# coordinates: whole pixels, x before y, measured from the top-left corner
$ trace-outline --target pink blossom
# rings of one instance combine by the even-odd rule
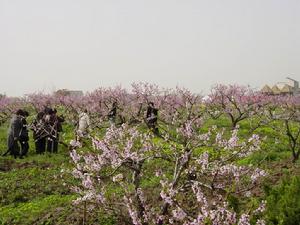
[[[251,225],[250,222],[250,218],[248,214],[242,214],[238,222],[238,225]]]
[[[258,168],[257,167],[251,176],[251,179],[254,184],[258,179],[258,178],[266,176],[267,174],[265,171]]]
[[[79,162],[79,161],[81,158],[81,156],[77,154],[76,150],[75,149],[71,151],[70,154],[71,157],[75,163]]]
[[[181,208],[177,207],[176,209],[172,210],[172,213],[175,220],[182,221],[186,218],[187,215],[186,214]]]

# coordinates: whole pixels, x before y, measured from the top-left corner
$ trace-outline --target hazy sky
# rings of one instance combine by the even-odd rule
[[[229,83],[248,84],[254,87],[261,87],[264,83],[272,84],[284,80],[287,75],[300,80],[300,0],[104,0],[0,0],[0,92],[15,96],[38,91],[50,91],[61,88],[76,89],[87,91],[100,86],[112,86],[119,84],[128,88],[132,82],[143,81],[153,82],[165,87],[185,86],[195,92],[208,91],[211,86],[217,83]]]

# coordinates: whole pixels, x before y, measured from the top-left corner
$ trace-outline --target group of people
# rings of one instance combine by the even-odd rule
[[[154,107],[154,103],[152,102],[148,102],[148,104],[145,121],[150,130],[151,130],[156,134],[157,134],[158,136],[159,132],[157,125],[158,113],[158,109]],[[108,114],[108,118],[110,122],[111,125],[115,124],[116,120],[117,112],[117,102],[112,103],[112,107],[109,112]]]
[[[35,145],[36,153],[41,154],[45,152],[58,153],[59,134],[62,130],[62,124],[64,121],[63,117],[57,115],[57,110],[49,107],[45,107],[44,110],[40,111],[33,122],[28,126],[26,118],[30,115],[26,110],[20,109],[14,114],[11,120],[8,134],[7,151],[3,155],[11,154],[15,158],[19,157],[22,158],[27,155],[29,148],[29,129],[33,130],[33,137]],[[82,112],[79,115],[76,131],[76,139],[79,140],[83,137],[87,136],[90,130],[90,120],[87,109]],[[149,129],[153,131],[154,134],[159,135],[159,131],[157,125],[158,110],[154,106],[154,102],[149,102],[148,104],[145,121]],[[117,116],[117,102],[114,102],[107,116],[111,125],[115,125]]]
[[[64,122],[64,118],[60,116],[57,116],[57,110],[45,106],[44,110],[39,112],[36,117],[32,124],[28,125],[26,120],[29,114],[26,110],[19,109],[13,116],[10,122],[10,125],[8,133],[7,150],[3,155],[11,154],[15,158],[19,157],[22,158],[27,155],[29,148],[29,127],[33,132],[33,137],[35,144],[36,153],[40,154],[44,153],[46,150],[51,153],[56,153],[58,150],[59,132],[63,131],[62,130],[62,122]]]
[[[83,112],[79,114],[79,119],[77,124],[76,135],[76,140],[80,140],[82,137],[86,137],[88,134],[90,130],[90,120],[87,109],[83,111]],[[149,102],[148,104],[145,121],[148,127],[154,134],[159,135],[159,132],[157,124],[158,114],[158,109],[154,107],[154,103],[153,102]],[[112,126],[116,125],[117,119],[117,113],[118,107],[117,102],[113,102],[112,106],[109,111],[107,115],[108,120],[111,126]]]
[[[46,150],[51,153],[58,153],[59,133],[62,132],[62,124],[64,121],[64,117],[60,116],[57,115],[57,111],[55,108],[53,109],[49,107],[44,107],[46,108],[42,111],[38,113],[36,118],[32,124],[31,128],[33,131],[33,137],[35,141],[35,145],[36,151],[39,155],[45,152]]]

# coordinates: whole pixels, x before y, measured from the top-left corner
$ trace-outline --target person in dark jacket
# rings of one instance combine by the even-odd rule
[[[22,116],[23,112],[20,108],[13,116],[11,120],[9,129],[8,134],[8,138],[7,145],[8,149],[6,153],[4,153],[4,157],[7,153],[9,153],[15,157],[13,158],[18,158],[16,157],[20,156],[20,148],[18,143],[20,136],[21,131],[23,126],[22,121]]]
[[[62,132],[62,123],[64,122],[64,118],[62,116],[58,116],[57,114],[57,110],[55,109],[54,109],[50,112],[50,116],[49,121],[46,121],[47,125],[46,125],[48,129],[47,128],[48,133],[47,144],[47,151],[53,153],[57,153],[58,151],[59,133]]]
[[[154,133],[154,134],[159,135],[159,131],[157,125],[158,109],[157,110],[154,106],[154,104],[153,102],[149,102],[148,105],[146,116],[146,122],[148,126]]]
[[[44,111],[42,111],[38,113],[36,118],[32,124],[33,136],[34,141],[35,139],[35,146],[36,152],[37,154],[41,154],[45,152],[46,145],[46,141],[47,133],[45,129],[45,121],[44,117],[45,115]]]
[[[109,112],[108,114],[108,118],[111,125],[114,125],[116,120],[117,110],[117,102],[113,102],[112,107]]]
[[[20,146],[21,144],[21,149],[20,158],[22,158],[27,155],[29,148],[29,143],[28,145],[29,138],[27,124],[26,118],[30,115],[29,114],[27,111],[23,110],[22,113],[21,117],[22,127],[19,138]]]

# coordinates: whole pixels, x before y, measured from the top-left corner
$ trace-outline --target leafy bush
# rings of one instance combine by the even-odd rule
[[[300,225],[300,176],[295,176],[293,177],[285,178],[279,185],[274,187],[275,188],[266,187],[267,199],[267,208],[266,215],[268,224],[275,225]]]

